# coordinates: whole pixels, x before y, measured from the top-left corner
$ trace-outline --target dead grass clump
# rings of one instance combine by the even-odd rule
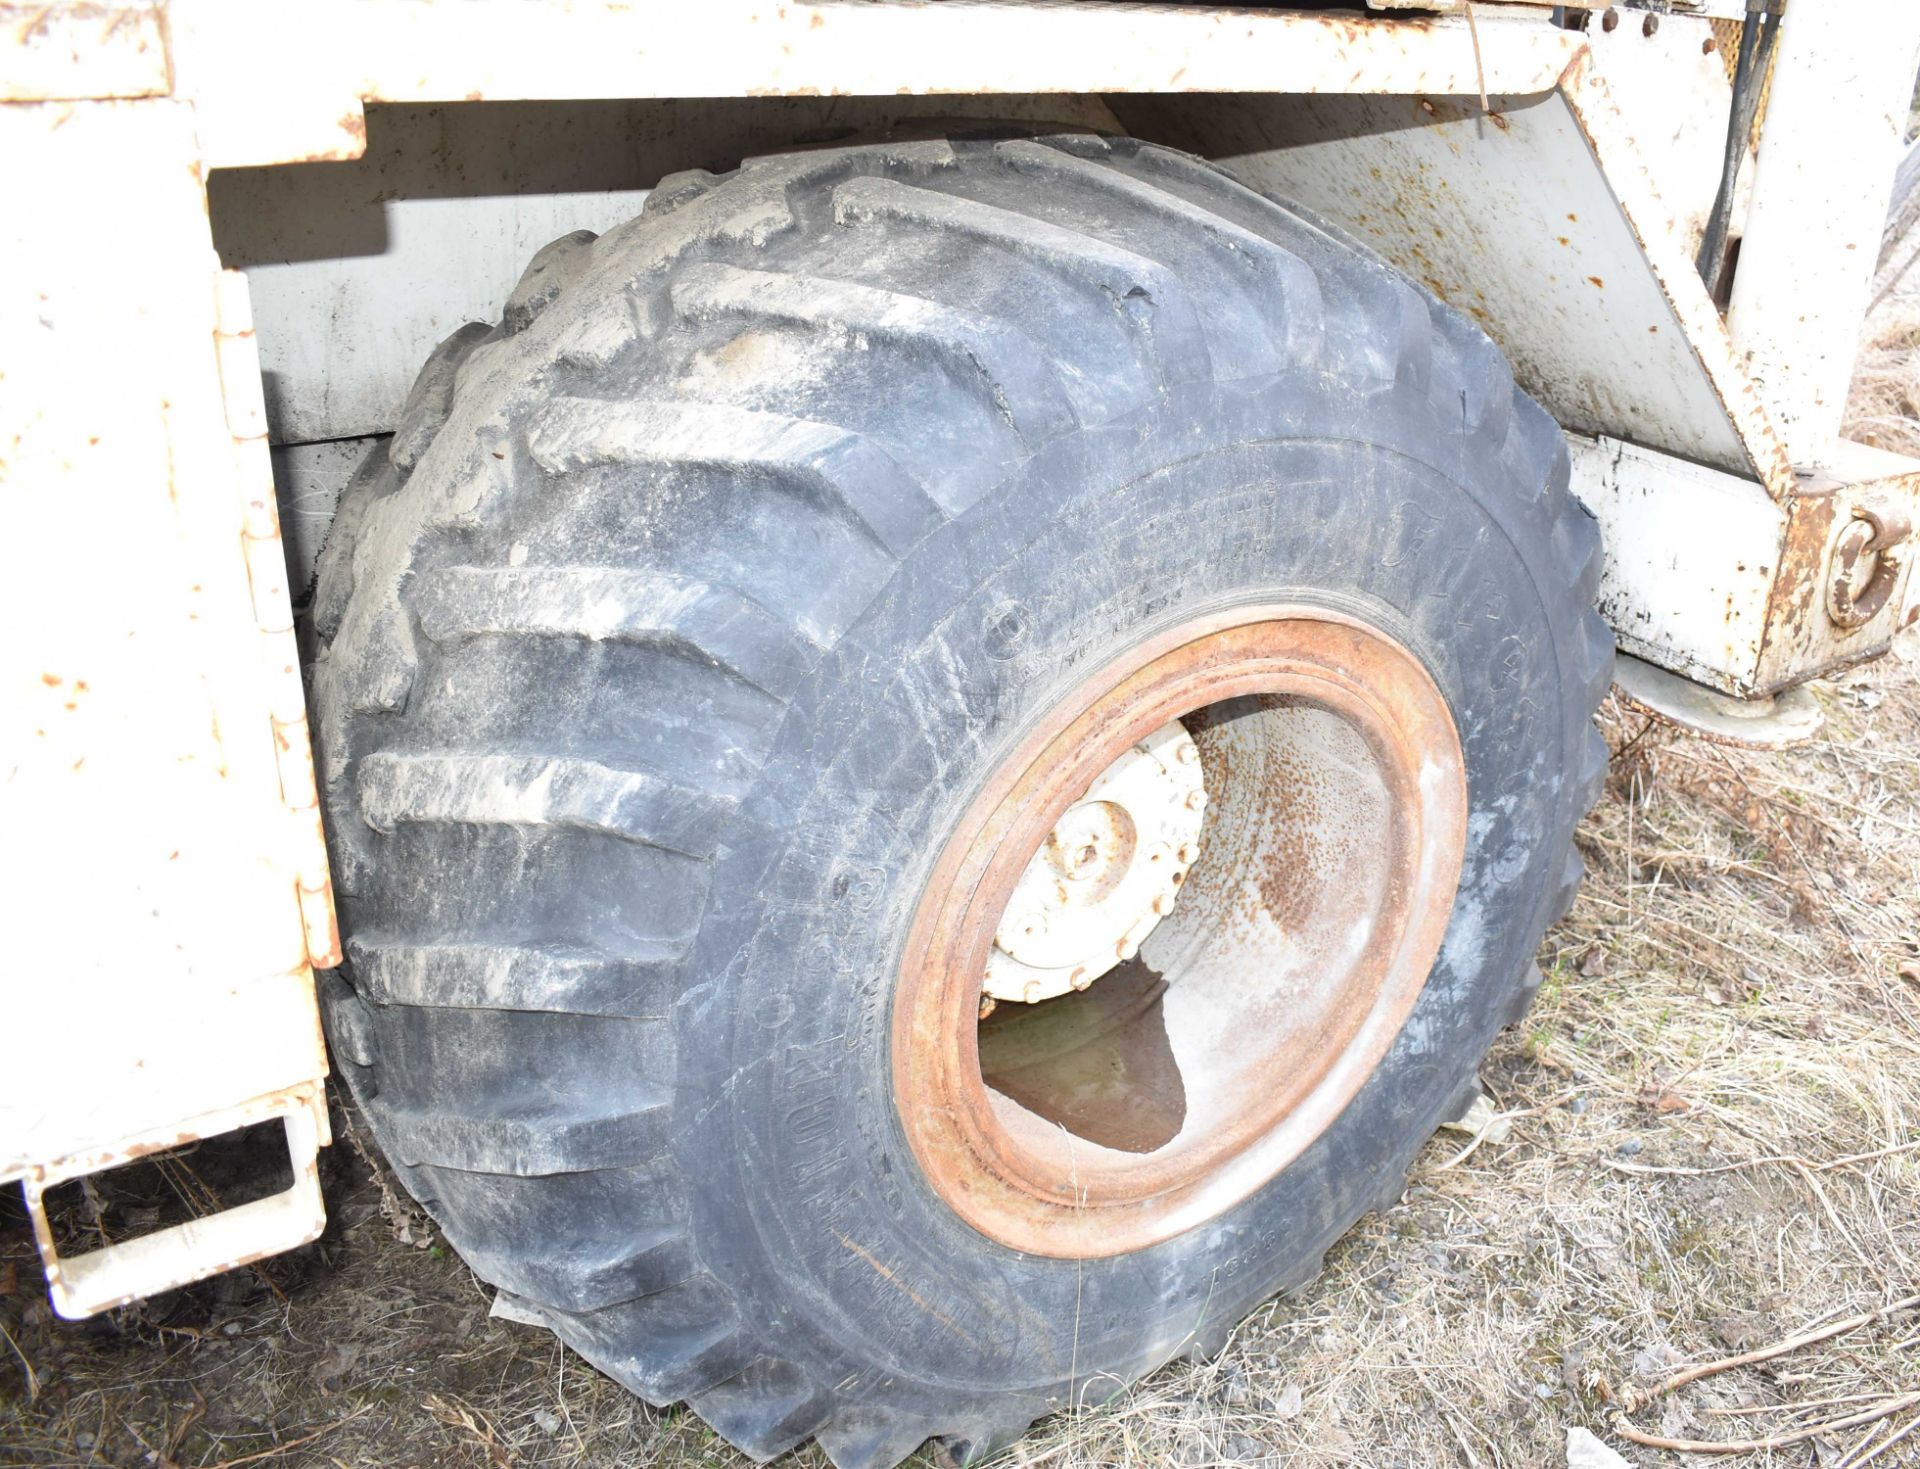
[[[1895,294],[1869,321],[1863,335],[1848,405],[1849,436],[1884,450],[1920,456],[1920,270],[1911,270],[1902,287],[1913,294]]]

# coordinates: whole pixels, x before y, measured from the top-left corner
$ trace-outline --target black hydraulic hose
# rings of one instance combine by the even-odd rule
[[[1726,245],[1737,181],[1780,25],[1779,12],[1783,0],[1748,0],[1748,15],[1743,25],[1732,88],[1731,108],[1720,180],[1697,260],[1698,269],[1710,295],[1719,300],[1727,259]]]

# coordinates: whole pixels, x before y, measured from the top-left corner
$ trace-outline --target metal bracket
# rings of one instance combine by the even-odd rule
[[[1849,629],[1863,626],[1884,610],[1900,580],[1902,559],[1895,551],[1911,536],[1911,523],[1900,511],[1878,506],[1855,505],[1852,518],[1836,533],[1829,557],[1827,604],[1828,617],[1839,627]]]
[[[1814,738],[1825,724],[1825,713],[1806,686],[1797,686],[1774,696],[1746,699],[1732,697],[1636,658],[1621,654],[1615,662],[1615,689],[1631,704],[1665,722],[1682,728],[1710,742],[1759,749],[1780,749],[1804,743]]]
[[[110,1159],[90,1154],[34,1166],[22,1176],[24,1196],[56,1312],[73,1321],[312,1242],[325,1229],[325,1212],[318,1179],[317,1151],[330,1137],[323,1084],[317,1080],[182,1124],[172,1136],[151,1137],[119,1150]],[[62,1259],[57,1251],[44,1205],[45,1192],[58,1185],[140,1156],[277,1118],[283,1119],[293,1172],[293,1185],[280,1193],[95,1251]]]

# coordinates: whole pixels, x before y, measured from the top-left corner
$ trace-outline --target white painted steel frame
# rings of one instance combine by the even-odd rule
[[[1680,16],[1583,35],[1547,26],[1537,13],[1482,16],[1478,52],[1464,18],[1371,24],[1328,15],[1004,4],[911,8],[878,3],[721,7],[702,13],[697,57],[681,21],[639,34],[596,6],[570,12],[592,54],[582,70],[500,60],[528,23],[523,11],[477,0],[470,33],[437,47],[431,5],[408,13],[375,59],[352,43],[375,0],[298,7],[293,33],[314,43],[297,106],[281,114],[298,138],[229,123],[251,103],[221,58],[248,33],[228,0],[175,0],[179,69],[223,88],[200,107],[217,157],[338,156],[364,151],[366,100],[577,97],[621,87],[625,96],[814,97],[871,121],[873,94],[958,94],[1026,116],[1100,127],[1108,107],[1124,129],[1205,152],[1256,186],[1308,204],[1479,320],[1510,354],[1520,380],[1572,430],[1662,451],[1683,462],[1648,485],[1690,485],[1690,464],[1748,477],[1784,506],[1808,488],[1794,466],[1833,457],[1824,443],[1788,444],[1693,268],[1700,223],[1714,188],[1730,92],[1705,21]],[[387,426],[418,359],[460,320],[490,318],[517,255],[537,236],[601,227],[636,204],[652,173],[632,170],[627,190],[450,200],[394,197],[384,173],[400,154],[378,148],[360,186],[385,198],[389,237],[378,253],[271,262],[271,240],[252,240],[253,278],[270,310],[266,349],[284,441],[360,436]],[[1789,516],[1795,539],[1761,596],[1762,616],[1799,619],[1745,654],[1705,659],[1702,647],[1748,648],[1726,612],[1709,628],[1686,624],[1694,596],[1644,601],[1609,581],[1602,596],[1640,652],[1732,693],[1756,693],[1884,648],[1901,616],[1897,601],[1865,629],[1831,629],[1785,583],[1825,576],[1825,548],[1805,542],[1838,529],[1865,499],[1914,507],[1902,479],[1873,486],[1839,485],[1840,514]],[[750,122],[713,101],[625,104],[636,151],[660,156],[666,134],[700,159],[780,146],[777,111]],[[231,217],[251,229],[294,204],[310,167],[233,173]],[[1640,499],[1616,507],[1615,533],[1638,546],[1672,526],[1666,512],[1639,520]],[[1729,575],[1710,539],[1685,547],[1682,560],[1710,585]],[[1074,37],[1064,72],[1035,66],[1035,55]],[[564,109],[552,123],[522,119],[529,133],[576,126]],[[1795,258],[1816,277],[1823,261],[1804,240]],[[1865,26],[1846,28],[1853,53],[1875,44]],[[1746,358],[1769,338],[1753,317]],[[623,67],[618,81],[598,69],[611,56]],[[1065,88],[1098,88],[1106,107]]]
[[[327,1134],[313,968],[340,962],[244,280],[217,267],[190,104],[156,98],[0,104],[0,153],[17,207],[0,212],[0,474],[5,483],[8,564],[0,582],[0,762],[0,920],[9,941],[0,1050],[0,1180],[22,1178],[60,1310],[84,1314],[313,1237],[325,1221],[308,1154]],[[52,1183],[266,1117],[287,1117],[297,1165],[295,1188],[276,1202],[62,1262],[39,1200]]]

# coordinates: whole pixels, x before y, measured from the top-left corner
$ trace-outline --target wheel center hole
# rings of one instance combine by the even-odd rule
[[[1226,700],[1185,715],[1180,732],[1190,760],[1169,759],[1162,773],[1192,765],[1190,789],[1203,793],[1189,834],[1158,842],[1114,800],[1082,799],[1062,816],[1011,901],[1023,926],[1009,938],[1018,957],[1038,962],[1066,949],[1076,916],[1097,914],[1102,895],[1128,889],[1130,868],[1161,895],[1142,938],[1066,993],[1035,993],[1027,1003],[994,1002],[991,982],[977,1033],[981,1075],[1004,1122],[1018,1132],[1041,1125],[1107,1149],[1136,1155],[1184,1145],[1242,1108],[1251,1089],[1284,1089],[1315,1079],[1374,996],[1352,982],[1378,937],[1398,844],[1398,823],[1382,768],[1361,731],[1331,710],[1302,698],[1263,695]],[[1054,886],[1036,903],[1028,886],[1035,869],[1047,871]]]

